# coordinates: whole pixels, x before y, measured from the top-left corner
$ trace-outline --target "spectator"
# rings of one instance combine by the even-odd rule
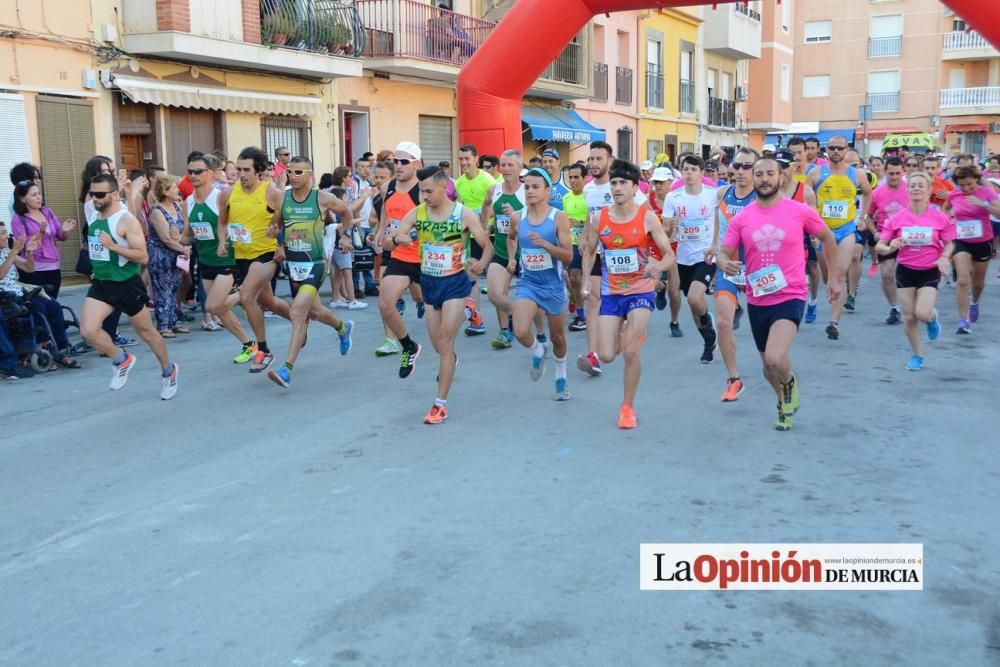
[[[333,173],[327,172],[322,174],[319,182],[318,189],[325,191],[329,191],[329,189],[333,187]]]
[[[274,167],[272,180],[276,179],[286,170],[291,158],[291,153],[289,148],[283,146],[275,149],[275,153],[276,163],[272,163]]]
[[[333,240],[331,281],[332,300],[329,304],[331,308],[363,309],[368,307],[367,303],[357,300],[352,276],[353,268],[353,257],[351,251],[344,252],[339,241],[343,238],[347,238],[353,242],[352,229],[354,224],[349,220],[341,220],[339,227],[335,230],[330,227]],[[347,191],[343,186],[335,185],[331,190],[332,194],[346,202],[348,201]],[[334,173],[334,179],[336,183],[341,169],[347,170],[347,175],[343,180],[349,177],[349,170],[345,167],[339,167]]]
[[[383,150],[378,153],[376,160],[377,163],[388,162],[392,163],[394,156],[394,152],[390,150]]]
[[[15,239],[38,237],[40,241],[40,247],[34,251],[33,271],[22,273],[20,280],[25,283],[43,287],[50,298],[57,300],[61,284],[60,250],[56,242],[65,241],[77,226],[76,220],[68,219],[61,223],[54,212],[43,204],[41,189],[34,181],[27,182],[21,181],[14,190],[14,213],[11,230]]]
[[[445,160],[438,163],[438,167],[448,175],[449,182],[446,191],[448,198],[452,201],[457,201],[457,195],[454,178],[452,177],[450,161]]]
[[[223,171],[227,184],[231,186],[235,183],[238,178],[238,173],[236,165],[232,160],[225,160],[223,166]]]
[[[178,325],[178,313],[177,294],[181,284],[184,270],[178,266],[178,258],[182,256],[188,261],[191,251],[190,247],[183,244],[182,240],[191,236],[187,221],[180,207],[181,196],[176,178],[170,175],[162,175],[153,183],[153,192],[156,203],[150,215],[150,236],[147,246],[149,257],[148,267],[154,292],[155,316],[157,328],[164,338],[173,338],[177,334],[191,333],[189,329]]]
[[[11,184],[16,187],[21,183],[32,181],[41,188],[42,182],[41,174],[38,167],[28,162],[21,162],[12,167],[9,173]],[[14,212],[14,195],[12,194],[8,204],[8,220],[13,220]]]

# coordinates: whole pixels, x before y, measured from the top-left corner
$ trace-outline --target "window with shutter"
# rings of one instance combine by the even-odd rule
[[[0,93],[0,151],[9,166],[22,162],[33,162],[24,111],[24,99],[22,95]],[[13,192],[13,187],[6,173],[1,173],[0,178],[0,218],[10,225],[10,211],[8,205]]]
[[[168,150],[167,167],[170,174],[180,175],[186,172],[188,154],[195,150],[209,153],[221,147],[216,140],[217,112],[208,110],[173,108],[168,108],[166,134]]]
[[[452,136],[452,119],[448,117],[421,116],[419,118],[419,143],[422,153],[422,161],[425,166],[436,165],[441,161],[447,160],[453,163],[452,153],[453,149]]]
[[[275,161],[277,148],[284,147],[289,149],[291,156],[304,156],[311,159],[311,125],[309,121],[295,118],[281,117],[267,117],[261,119],[262,147],[271,161]]]

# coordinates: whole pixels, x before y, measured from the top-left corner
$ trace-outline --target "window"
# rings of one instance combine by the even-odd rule
[[[948,89],[958,89],[965,88],[965,70],[961,68],[957,68],[949,71],[949,82]]]
[[[261,119],[261,127],[263,148],[271,160],[275,160],[274,151],[280,147],[288,147],[292,156],[302,155],[311,158],[311,134],[309,121],[299,119],[283,117],[266,117]]]
[[[791,21],[791,5],[794,0],[784,0],[782,3],[782,29],[783,33],[788,34],[790,29]]]
[[[694,70],[694,44],[681,40],[680,65],[679,98],[679,109],[681,113],[695,113]]]
[[[870,23],[869,58],[880,57],[893,57],[902,55],[902,15],[893,15],[873,16]]]
[[[717,92],[717,79],[718,75],[717,70],[709,68],[707,71],[707,81],[708,97],[715,97]]]
[[[786,102],[790,100],[791,70],[790,66],[786,64],[781,64],[780,95],[780,99]]]
[[[895,37],[902,35],[902,15],[895,15],[875,16],[871,17],[870,32],[870,37],[874,38]]]
[[[817,76],[807,76],[803,78],[803,91],[802,96],[805,98],[828,97],[831,95],[831,75],[819,75]]]
[[[831,42],[832,38],[832,21],[810,21],[804,23],[805,37],[805,43]]]
[[[868,72],[868,102],[872,107],[874,113],[898,112],[899,105],[900,74],[898,70]]]
[[[965,32],[967,28],[965,21],[960,19],[953,19],[952,24],[952,32]]]
[[[662,62],[662,41],[648,39],[646,53],[646,104],[647,108],[664,109]]]
[[[721,72],[721,83],[718,95],[717,96],[722,99],[729,100],[734,92],[732,86],[732,75],[727,72]]]
[[[633,132],[631,128],[626,126],[621,128],[617,131],[617,145],[616,157],[622,160],[628,161],[632,161],[632,142]]]

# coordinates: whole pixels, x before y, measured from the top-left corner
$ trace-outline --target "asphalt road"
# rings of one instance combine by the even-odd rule
[[[725,367],[699,364],[700,341],[686,316],[684,339],[669,339],[665,313],[655,314],[637,404],[640,428],[626,433],[614,427],[621,389],[620,361],[592,380],[570,367],[570,402],[552,402],[552,367],[540,383],[530,382],[527,350],[492,351],[487,336],[459,341],[461,361],[446,424],[431,428],[420,423],[435,395],[436,356],[428,346],[409,382],[396,378],[398,358],[376,359],[371,351],[383,338],[376,308],[350,314],[357,324],[353,354],[340,358],[334,332],[314,326],[288,392],[230,362],[238,347],[227,333],[196,333],[168,343],[181,368],[179,393],[170,403],[158,400],[159,372],[149,350],[135,348],[140,363],[123,391],[109,392],[110,364],[91,353],[80,358],[86,368],[0,385],[0,664],[5,665],[744,665],[1000,665],[998,535],[997,378],[1000,367],[1000,284],[992,277],[973,336],[954,335],[954,290],[940,291],[944,334],[928,348],[922,373],[903,371],[909,354],[901,328],[882,325],[886,310],[875,282],[865,278],[856,313],[843,316],[841,341],[826,341],[820,323],[804,325],[793,352],[802,387],[802,406],[789,433],[773,431],[774,406],[746,325],[737,335],[748,390],[736,404],[720,404]],[[642,542],[923,542],[926,584],[921,592],[641,592],[637,555]],[[271,345],[282,357],[290,326],[268,319]],[[406,318],[417,341],[428,341],[411,305]],[[570,334],[571,356],[583,351],[585,333]],[[84,292],[76,288],[63,301],[78,305]]]

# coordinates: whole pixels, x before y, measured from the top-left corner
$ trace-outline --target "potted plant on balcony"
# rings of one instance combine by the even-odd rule
[[[296,25],[293,18],[279,13],[268,14],[263,17],[261,23],[261,30],[263,41],[267,44],[275,46],[283,46],[294,37]]]
[[[330,14],[321,15],[314,21],[312,33],[312,40],[314,48],[323,48],[333,55],[347,52],[353,52],[353,31],[347,26],[338,20],[336,16]]]

